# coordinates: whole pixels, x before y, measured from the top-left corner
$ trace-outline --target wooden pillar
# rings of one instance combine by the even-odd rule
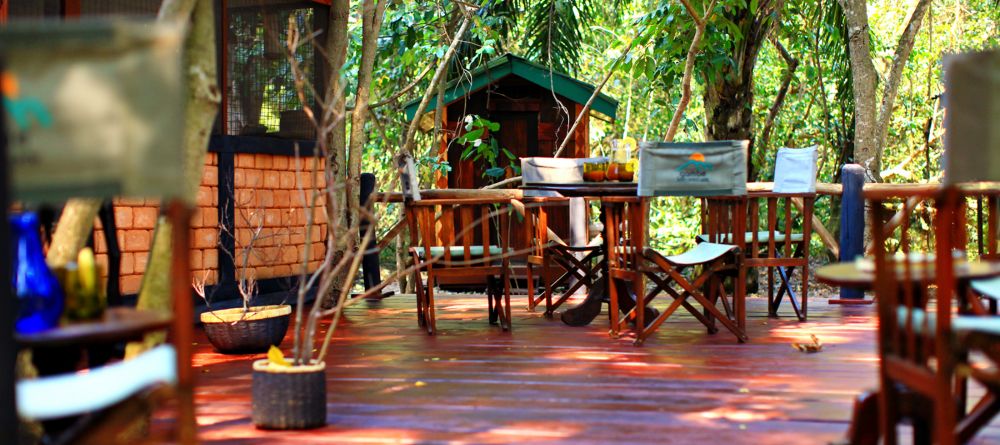
[[[438,153],[438,162],[443,163],[448,161],[448,140],[447,131],[449,127],[447,113],[447,105],[440,110],[441,121],[440,126],[441,128]],[[444,174],[439,171],[435,171],[435,188],[444,189],[448,188],[448,174]]]
[[[377,286],[381,284],[379,260],[379,253],[375,236],[373,236],[368,244],[361,247],[365,251],[362,261],[362,268],[364,287],[367,290]],[[364,206],[369,205],[369,199],[376,187],[376,178],[374,174],[370,173],[362,173],[360,179],[360,203]],[[363,216],[359,225],[359,242],[363,240],[366,233],[370,227],[375,225],[376,221]],[[376,296],[372,296],[371,299],[380,299],[385,295],[381,294]],[[377,230],[375,227],[371,230]]]
[[[191,283],[190,262],[190,224],[192,209],[185,203],[175,199],[167,208],[167,216],[170,221],[172,245],[170,274],[171,278],[171,291],[173,303],[173,320],[171,336],[177,356],[177,379],[178,415],[177,419],[178,431],[177,439],[179,444],[197,444],[197,431],[194,401],[195,374],[192,368],[193,344],[193,327],[194,319],[192,294],[188,283]]]
[[[60,6],[60,13],[63,18],[76,18],[80,17],[81,13],[81,0],[62,0]]]
[[[7,160],[7,142],[5,126],[6,119],[0,119],[0,157],[2,161],[0,169],[0,212],[3,216],[0,226],[0,274],[0,334],[0,443],[11,444],[18,443],[18,420],[16,412],[15,388],[16,346],[14,339],[15,301],[10,284],[11,280],[9,226],[7,211],[9,207]],[[4,116],[3,101],[0,101],[0,116]],[[3,64],[0,60],[0,72],[3,72]],[[4,8],[7,0],[1,0]],[[6,14],[6,8],[1,11]]]
[[[843,192],[841,198],[840,232],[839,236],[840,256],[839,261],[854,261],[856,257],[864,254],[865,206],[863,194],[864,178],[864,168],[857,164],[848,164],[843,166],[842,173]],[[863,299],[864,295],[860,289],[842,287],[840,291],[840,299]]]
[[[572,155],[567,154],[565,157],[575,157],[577,158],[588,157],[590,152],[589,139],[589,109],[585,110],[582,104],[575,104],[575,115],[579,116],[583,113],[580,123],[575,130],[574,135],[574,147]]]

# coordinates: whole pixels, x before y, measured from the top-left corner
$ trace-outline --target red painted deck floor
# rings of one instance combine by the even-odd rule
[[[573,328],[525,310],[524,296],[515,297],[514,333],[504,333],[486,322],[486,299],[480,296],[438,294],[439,335],[431,338],[417,329],[413,296],[395,296],[369,307],[364,302],[348,309],[328,357],[328,427],[309,431],[281,432],[256,430],[250,420],[250,362],[262,355],[226,356],[215,353],[201,336],[194,361],[198,376],[197,403],[200,438],[206,443],[302,444],[407,443],[419,444],[542,443],[603,444],[609,443],[748,444],[830,443],[844,437],[854,395],[876,384],[875,308],[830,306],[821,297],[811,299],[809,323],[797,323],[791,315],[778,319],[765,318],[766,300],[750,298],[749,343],[740,345],[728,334],[707,335],[690,315],[670,319],[643,347],[634,347],[628,339],[613,340],[608,337],[605,313],[589,327]],[[806,354],[791,348],[790,343],[807,341],[813,333],[826,345],[822,353]],[[1000,428],[995,421],[980,443],[1000,442]]]

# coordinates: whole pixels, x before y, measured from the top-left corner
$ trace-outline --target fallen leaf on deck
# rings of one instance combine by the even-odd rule
[[[819,352],[823,349],[823,345],[814,334],[810,334],[812,341],[811,343],[792,343],[792,347],[802,352],[809,353],[814,353]]]
[[[422,381],[418,381],[414,383],[414,386],[419,387],[427,386],[426,385],[426,383]]]

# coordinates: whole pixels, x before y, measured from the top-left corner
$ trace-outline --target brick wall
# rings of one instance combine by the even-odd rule
[[[247,261],[258,279],[289,276],[298,274],[303,255],[307,255],[310,272],[317,268],[325,253],[326,220],[325,197],[321,197],[313,214],[314,222],[313,229],[306,240],[307,213],[306,206],[311,195],[309,191],[326,186],[321,172],[315,179],[311,174],[317,159],[257,154],[236,154],[235,159],[234,182],[235,194],[234,213],[236,248],[236,269],[243,267],[245,255],[244,247],[249,246],[254,229],[263,225],[253,250]],[[305,202],[300,186],[306,194]]]
[[[325,205],[314,211],[315,225],[309,241],[305,239],[306,214],[298,188],[300,184],[306,190],[326,186],[321,175],[313,180],[305,173],[312,170],[315,160],[273,155],[236,154],[234,174],[235,198],[233,203],[235,227],[232,231],[236,240],[235,263],[238,270],[243,264],[244,250],[238,247],[248,245],[252,227],[256,227],[258,217],[263,220],[263,228],[248,261],[257,279],[263,279],[296,275],[303,254],[307,254],[310,272],[318,267],[325,252],[326,220]],[[122,253],[120,286],[122,294],[135,294],[140,290],[160,204],[158,200],[116,199],[115,204],[115,220],[119,247]],[[219,282],[219,255],[227,255],[218,249],[219,227],[218,154],[208,153],[197,198],[197,206],[191,222],[191,265],[193,277],[206,277],[207,285]],[[107,247],[97,221],[94,238],[97,261],[107,270]],[[296,176],[296,161],[302,173]]]

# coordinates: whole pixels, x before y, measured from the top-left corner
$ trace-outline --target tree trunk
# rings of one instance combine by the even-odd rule
[[[199,188],[208,142],[220,102],[220,93],[216,80],[215,16],[213,2],[209,0],[189,0],[185,1],[166,1],[161,8],[160,20],[192,20],[191,28],[185,42],[185,57],[184,61],[188,98],[185,107],[184,152],[186,172],[185,182],[186,190],[184,200],[194,203]],[[171,286],[189,286],[191,283],[170,283],[170,276],[172,236],[170,226],[162,216],[158,221],[146,271],[137,304],[138,308],[168,312],[172,311]],[[144,341],[130,343],[126,349],[126,357],[132,357],[165,340],[165,333],[148,334]]]
[[[329,194],[326,208],[329,226],[327,236],[336,238],[348,225],[343,209],[348,197],[347,185],[348,167],[346,130],[346,106],[345,93],[346,83],[343,79],[342,72],[345,63],[348,43],[348,24],[350,12],[350,0],[333,0],[331,4],[329,15],[329,29],[326,42],[329,68],[328,90],[326,94],[327,110],[323,111],[322,128],[332,124],[330,131],[320,135],[326,150],[326,164],[324,173],[327,179]],[[333,264],[337,264],[344,255],[345,248],[342,243],[335,246],[336,251]],[[338,300],[336,295],[323,296],[325,305]],[[332,287],[334,293],[338,293],[341,287],[338,283]]]
[[[347,195],[346,222],[351,226],[358,223],[358,210],[360,206],[360,178],[363,154],[363,150],[368,140],[368,134],[365,127],[368,119],[369,109],[369,101],[373,69],[378,47],[378,38],[386,5],[386,0],[364,0],[362,14],[362,39],[361,56],[358,71],[358,83],[353,112],[348,160],[347,185],[346,191]]]
[[[93,230],[93,223],[98,214],[102,199],[70,199],[65,206],[56,228],[47,256],[47,263],[52,267],[63,266],[68,263],[76,260],[78,253],[86,244]]]
[[[704,96],[706,119],[706,140],[750,140],[751,144],[748,155],[748,178],[756,181],[760,167],[753,164],[754,159],[753,116],[754,91],[753,74],[760,50],[774,26],[783,7],[783,0],[761,1],[754,12],[747,7],[732,7],[725,13],[726,19],[734,23],[739,27],[742,37],[733,36],[734,42],[733,51],[729,56],[734,63],[722,65],[712,77],[716,82],[706,84]]]
[[[866,0],[839,0],[844,11],[848,26],[852,81],[854,91],[855,107],[854,161],[866,169],[866,180],[873,182],[880,182],[880,164],[892,111],[902,71],[909,57],[915,38],[929,4],[931,0],[919,0],[899,41],[893,58],[888,80],[884,88],[881,110],[877,109],[876,94],[878,76],[871,58],[869,27]]]

